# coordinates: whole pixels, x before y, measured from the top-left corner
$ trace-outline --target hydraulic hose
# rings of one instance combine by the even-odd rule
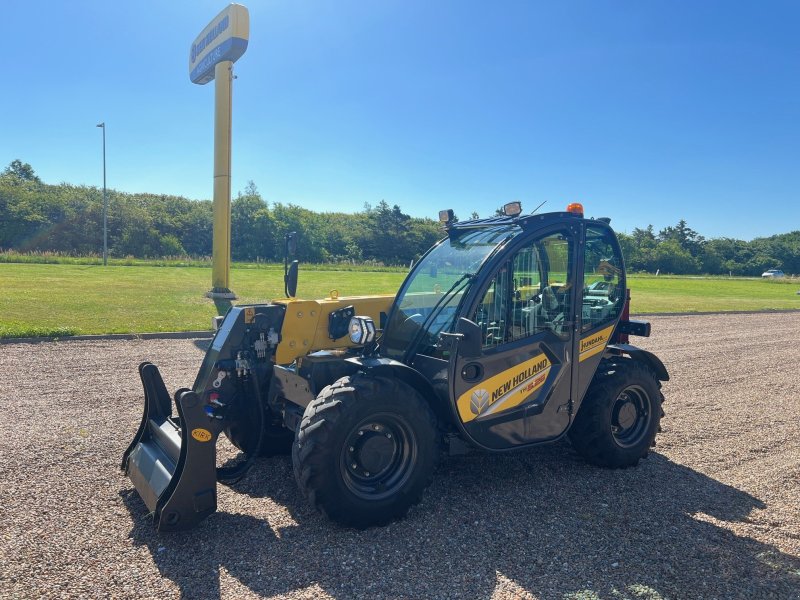
[[[217,467],[217,481],[224,484],[229,485],[234,484],[243,478],[251,467],[256,457],[259,456],[264,439],[265,426],[268,417],[266,413],[267,409],[263,402],[256,400],[259,406],[258,414],[259,416],[258,429],[259,433],[255,447],[248,452],[243,452],[244,458],[232,467]],[[255,379],[249,378],[251,385],[255,386]],[[252,397],[258,400],[259,396],[254,391]]]

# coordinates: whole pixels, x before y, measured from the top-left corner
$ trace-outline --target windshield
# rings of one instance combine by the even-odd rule
[[[429,355],[438,356],[438,334],[443,331],[451,331],[457,314],[459,304],[470,288],[473,278],[488,255],[500,244],[521,231],[517,226],[504,225],[480,230],[466,230],[444,240],[426,255],[407,278],[396,299],[396,305],[387,324],[381,345],[381,354],[393,358],[402,359],[407,351],[418,345],[416,352]]]

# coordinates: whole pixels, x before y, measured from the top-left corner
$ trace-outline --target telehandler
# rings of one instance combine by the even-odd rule
[[[500,217],[455,222],[452,209],[439,214],[447,234],[414,265],[396,296],[332,297],[313,301],[296,299],[297,260],[285,274],[287,299],[265,304],[233,306],[221,320],[191,389],[180,389],[173,395],[177,414],[157,368],[148,362],[139,367],[145,398],[144,412],[137,434],[122,458],[122,467],[143,499],[160,531],[189,529],[217,509],[216,483],[241,478],[256,457],[290,451],[297,483],[312,505],[335,522],[357,528],[386,524],[405,515],[431,481],[442,453],[461,454],[471,447],[498,453],[567,438],[587,462],[614,469],[632,466],[649,453],[662,417],[661,383],[670,377],[658,357],[628,343],[628,335],[649,336],[650,323],[629,319],[630,300],[619,243],[607,220],[584,218],[582,205],[572,204],[563,212],[522,215],[520,202],[506,204]],[[216,441],[223,432],[245,457],[236,465],[217,468]]]

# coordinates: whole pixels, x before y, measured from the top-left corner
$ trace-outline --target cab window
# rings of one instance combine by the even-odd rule
[[[586,242],[584,246],[584,281],[581,331],[584,332],[613,321],[621,314],[625,301],[625,283],[622,268],[621,253],[612,233],[604,228],[588,225],[586,231]]]
[[[571,313],[572,247],[572,237],[565,232],[552,234],[533,241],[521,249],[501,267],[487,286],[472,318],[482,329],[484,350],[489,350],[506,343],[545,331],[551,331],[560,336],[568,335],[566,324]]]

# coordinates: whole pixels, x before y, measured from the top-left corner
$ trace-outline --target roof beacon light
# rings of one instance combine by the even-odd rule
[[[452,222],[454,215],[454,211],[451,209],[447,209],[439,211],[439,223],[446,224]]]
[[[522,209],[521,202],[516,201],[505,204],[503,207],[503,215],[511,217],[515,217],[522,213]]]
[[[581,203],[570,203],[567,207],[567,212],[577,215],[582,217],[584,213],[583,207]]]

